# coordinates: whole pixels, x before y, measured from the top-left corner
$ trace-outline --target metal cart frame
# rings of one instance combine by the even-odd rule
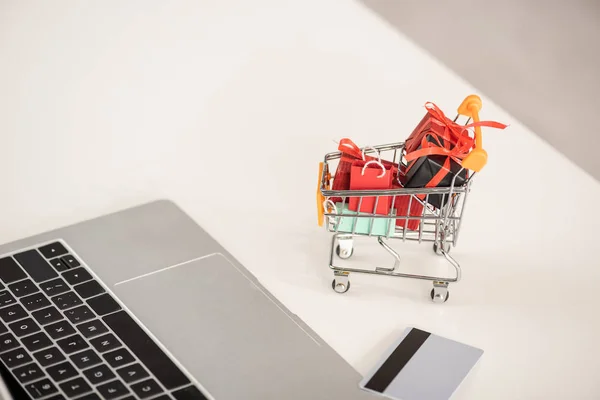
[[[364,273],[433,281],[433,286],[430,295],[433,302],[446,302],[449,296],[448,285],[461,280],[461,269],[459,264],[450,254],[451,247],[456,246],[461,226],[464,209],[473,178],[477,173],[468,174],[466,181],[462,186],[455,186],[456,178],[464,169],[455,174],[450,187],[420,188],[403,188],[384,190],[330,190],[331,172],[330,164],[341,157],[343,152],[334,152],[326,154],[321,167],[320,191],[326,203],[324,212],[327,230],[333,234],[331,245],[329,266],[334,272],[332,287],[337,293],[345,293],[350,289],[349,273]],[[433,243],[433,251],[442,256],[454,267],[455,275],[447,277],[404,273],[400,271],[401,257],[386,241],[390,239],[395,239]],[[377,237],[378,243],[395,259],[392,267],[376,267],[372,269],[362,269],[342,267],[335,264],[335,255],[344,260],[350,258],[354,252],[353,239],[358,236]],[[391,196],[392,205],[387,215],[359,212],[342,214],[332,205],[331,198],[342,198],[342,204],[349,203],[351,197],[358,198],[358,211],[365,197],[375,198],[375,209],[382,196]],[[393,156],[384,158],[401,166],[403,162],[404,142],[362,148],[363,154],[376,153],[380,155],[393,152]],[[395,226],[384,235],[373,235],[374,219],[384,219]],[[398,215],[393,211],[397,196],[410,196],[406,215]],[[339,231],[341,218],[353,218],[353,230],[343,232]],[[420,202],[423,206],[421,216],[409,215],[413,201]],[[357,232],[356,228],[358,219],[369,219],[369,231]],[[430,195],[442,195],[441,208],[432,207],[428,202]],[[419,228],[411,231],[407,226],[409,220],[419,220]]]
[[[385,170],[381,160],[391,161],[397,168],[398,188],[381,190],[331,190],[333,163],[343,157],[341,151],[326,154],[320,165],[319,181],[317,191],[317,203],[320,225],[324,224],[329,232],[333,233],[331,246],[329,266],[334,272],[332,287],[337,293],[345,293],[350,289],[349,273],[364,273],[432,281],[433,285],[430,295],[434,302],[446,302],[449,296],[448,285],[461,280],[461,266],[450,254],[451,248],[457,244],[467,199],[474,177],[487,164],[487,153],[482,146],[481,126],[504,129],[506,125],[491,121],[480,121],[479,112],[482,107],[482,102],[478,95],[468,95],[457,109],[458,114],[454,120],[455,126],[460,115],[468,117],[461,134],[468,128],[473,128],[474,136],[467,154],[463,156],[460,170],[455,173],[448,187],[416,188],[404,188],[400,180],[401,169],[407,166],[404,142],[395,143],[359,149],[365,162],[369,153],[375,153],[378,157],[377,163]],[[397,239],[433,243],[433,251],[443,257],[451,264],[455,272],[452,276],[442,276],[411,274],[400,271],[401,257],[388,243],[388,239]],[[335,255],[344,260],[350,258],[354,252],[353,239],[358,236],[377,237],[378,244],[393,256],[394,262],[392,267],[376,267],[372,269],[347,268],[335,265]],[[426,103],[426,107],[442,121],[449,120],[433,103]],[[377,213],[377,207],[382,198],[386,200],[385,214]],[[369,199],[369,208],[366,213],[361,205],[365,198]],[[411,211],[413,202],[419,202],[417,209],[421,208],[418,213]],[[399,208],[394,204],[397,200],[405,202],[408,196],[408,206],[403,202]],[[457,186],[457,177],[464,173],[464,177]],[[351,228],[347,225],[348,217],[352,223]],[[389,198],[392,205],[387,209]],[[346,224],[341,229],[343,218]],[[331,199],[338,200],[337,206]],[[370,159],[366,164],[376,162]],[[337,208],[341,203],[342,211]],[[398,215],[403,211],[407,215]],[[410,222],[418,221],[418,225]],[[383,153],[389,156],[381,157]]]

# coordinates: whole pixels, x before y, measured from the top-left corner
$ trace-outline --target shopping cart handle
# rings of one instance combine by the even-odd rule
[[[323,172],[324,164],[323,162],[319,162],[319,177],[317,189],[316,194],[317,209],[318,225],[323,227],[324,219],[324,214],[325,212],[324,207],[324,203],[323,205],[325,199],[321,191],[321,181]]]
[[[464,168],[478,172],[486,165],[488,156],[482,145],[482,135],[480,126],[474,126],[475,134],[475,145],[473,150],[466,156],[462,162]],[[480,122],[479,113],[482,107],[482,102],[480,97],[476,95],[468,95],[458,108],[458,113],[472,118],[474,122]]]

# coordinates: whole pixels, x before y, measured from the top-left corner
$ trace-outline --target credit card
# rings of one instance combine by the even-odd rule
[[[377,393],[394,400],[449,400],[453,394],[483,354],[483,350],[472,346],[436,335],[426,331],[412,327],[406,329],[400,337],[388,350],[382,357],[380,361],[360,383],[362,389],[370,392]]]

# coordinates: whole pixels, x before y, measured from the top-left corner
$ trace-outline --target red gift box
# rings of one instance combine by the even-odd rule
[[[473,140],[469,135],[469,129],[477,126],[504,129],[507,125],[492,121],[480,121],[471,123],[467,125],[460,125],[450,119],[432,102],[428,102],[424,104],[427,112],[417,126],[405,141],[405,149],[407,153],[413,152],[419,149],[426,135],[431,134],[449,140],[454,145],[459,145],[468,151],[471,149]]]
[[[392,188],[392,179],[395,174],[392,166],[386,166],[381,162],[374,160],[366,161],[359,160],[352,163],[350,178],[350,190],[383,190]],[[361,198],[359,197],[351,197],[349,201],[349,210],[384,215],[389,214],[391,206],[391,196],[380,196],[375,207],[377,197],[373,196],[366,196]],[[360,210],[358,209],[360,201]]]
[[[399,195],[395,197],[394,204],[394,208],[396,211],[396,226],[409,229],[415,231],[419,229],[420,221],[419,219],[406,219],[401,217],[409,216],[418,217],[423,215],[424,204],[417,200],[415,196],[409,195]],[[401,185],[394,181],[393,186],[394,189],[402,188]]]
[[[423,137],[432,132],[439,135],[443,135],[446,129],[446,125],[435,117],[431,112],[427,112],[417,126],[405,141],[405,149],[407,153],[409,153],[415,150],[419,147]]]
[[[425,104],[427,114],[405,142],[406,153],[405,158],[408,163],[406,175],[410,175],[413,179],[404,183],[406,187],[447,187],[453,178],[447,175],[452,171],[460,170],[462,161],[469,153],[475,144],[474,138],[469,135],[469,129],[477,126],[504,129],[506,125],[491,121],[479,121],[466,125],[460,125],[449,119],[444,114],[435,104],[429,102]],[[417,174],[415,170],[425,165],[425,173]],[[463,180],[467,178],[466,171],[462,171],[466,174]],[[425,175],[427,179],[420,179]],[[434,200],[439,198],[433,195]],[[432,161],[427,163],[423,161]]]

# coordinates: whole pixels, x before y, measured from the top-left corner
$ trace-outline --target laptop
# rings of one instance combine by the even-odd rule
[[[380,398],[359,388],[361,376],[313,331],[274,297],[222,246],[171,201],[159,200],[0,246],[0,372],[5,386],[4,399],[82,399],[224,400],[255,399],[317,400],[324,399],[366,400]]]

